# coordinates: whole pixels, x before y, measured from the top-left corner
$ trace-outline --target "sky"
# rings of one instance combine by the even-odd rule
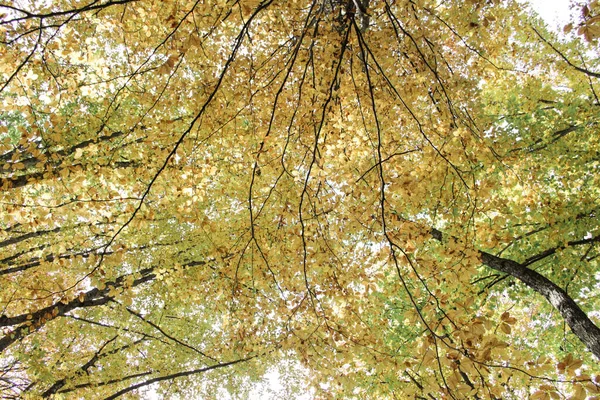
[[[527,0],[523,2],[529,2],[535,11],[553,28],[562,31],[563,26],[569,22],[571,0]]]

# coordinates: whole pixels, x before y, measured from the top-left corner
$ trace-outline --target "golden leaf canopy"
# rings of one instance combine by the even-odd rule
[[[562,34],[552,30],[518,1],[356,0],[102,0],[0,1],[0,309],[0,393],[6,398],[217,398],[546,399],[600,397],[600,265],[600,152],[598,83],[597,4],[593,0]]]

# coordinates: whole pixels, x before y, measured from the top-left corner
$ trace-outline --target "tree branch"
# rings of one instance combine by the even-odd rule
[[[560,51],[555,47],[546,39],[532,26],[533,31],[536,33],[539,38],[553,49],[568,65],[572,67],[576,70],[585,74],[588,76],[596,78],[600,78],[600,73],[593,72],[575,65]]]
[[[596,357],[600,359],[600,328],[594,324],[571,297],[561,288],[550,280],[539,273],[526,267],[526,264],[521,264],[513,260],[492,255],[492,254],[479,250],[478,252],[483,264],[497,271],[505,273],[517,279],[532,289],[545,297],[548,301],[561,315],[574,333]],[[431,229],[430,233],[434,239],[441,242],[443,238],[443,233],[436,229]],[[598,237],[590,239],[585,239],[580,241],[570,242],[573,245],[588,243],[591,241],[598,241]],[[534,256],[535,260],[530,259],[529,264],[546,256],[540,256],[549,251],[556,251],[556,249],[551,249],[536,256]]]
[[[126,279],[132,275],[130,274],[119,276],[114,282],[107,283],[105,288],[101,290],[97,288],[92,289],[78,297],[66,303],[59,301],[52,305],[41,309],[30,314],[23,314],[11,317],[3,316],[0,317],[0,327],[7,326],[20,325],[11,332],[10,332],[0,339],[0,353],[4,351],[10,345],[42,327],[49,321],[61,316],[74,309],[90,307],[107,304],[111,299],[109,295],[110,290],[114,288],[120,288],[124,286]],[[156,267],[151,267],[138,272],[141,277],[132,281],[131,288],[146,282],[154,280],[157,277],[154,271]],[[207,264],[203,261],[194,261],[183,264],[183,267],[190,267]]]
[[[112,400],[125,394],[141,387],[147,386],[154,383],[162,381],[169,380],[201,373],[209,371],[214,369],[226,367],[250,360],[258,356],[252,356],[246,358],[240,359],[233,361],[224,363],[220,363],[210,366],[193,370],[180,372],[164,376],[153,378],[148,380],[128,387],[117,392],[110,396],[105,398],[105,400]]]

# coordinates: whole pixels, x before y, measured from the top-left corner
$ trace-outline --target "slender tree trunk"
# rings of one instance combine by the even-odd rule
[[[512,260],[501,258],[485,252],[480,251],[482,262],[487,266],[498,271],[508,274],[519,280],[546,298],[554,308],[558,310],[573,332],[587,347],[599,360],[600,358],[600,328],[594,324],[571,297],[561,288],[547,278],[537,272],[526,267]]]
[[[532,289],[545,297],[549,302],[562,316],[573,332],[599,360],[600,358],[600,328],[594,324],[571,297],[564,290],[547,278],[535,271],[528,268],[524,265],[512,260],[495,256],[489,253],[482,251],[478,251],[483,264],[497,271],[505,273],[517,279]],[[430,232],[435,239],[441,242],[443,238],[442,232],[433,228]]]

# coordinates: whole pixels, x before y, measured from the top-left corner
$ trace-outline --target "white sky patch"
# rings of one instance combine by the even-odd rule
[[[529,0],[523,2],[528,2],[531,6],[538,14],[550,27],[557,31],[562,31],[563,27],[571,21],[571,2],[568,0]]]

